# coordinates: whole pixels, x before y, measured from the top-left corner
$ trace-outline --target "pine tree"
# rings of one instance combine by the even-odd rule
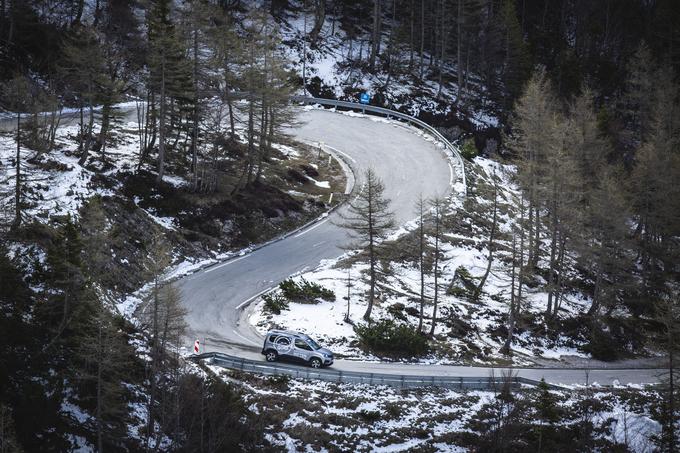
[[[88,154],[92,144],[94,121],[94,107],[99,101],[99,85],[103,72],[103,56],[94,30],[86,27],[78,27],[72,37],[66,41],[62,49],[64,57],[61,63],[60,68],[79,106],[79,141],[78,145],[80,156],[79,162],[82,166],[87,160]],[[87,108],[87,126],[84,120],[84,112]]]
[[[122,441],[127,435],[126,417],[128,412],[127,393],[121,382],[128,378],[129,368],[133,361],[134,351],[130,350],[125,337],[119,327],[120,321],[116,319],[106,307],[98,304],[89,321],[78,335],[78,345],[75,349],[78,363],[74,371],[76,381],[81,387],[80,399],[84,402],[85,407],[93,407],[93,422],[92,430],[95,434],[97,451],[102,453],[105,445],[122,447]]]
[[[191,64],[185,57],[185,53],[182,47],[179,34],[171,18],[172,2],[168,0],[154,0],[153,5],[149,10],[147,16],[149,49],[148,62],[150,70],[149,89],[158,95],[158,108],[153,101],[151,108],[153,110],[152,117],[158,119],[158,139],[157,182],[162,182],[164,175],[170,134],[174,131],[168,126],[168,120],[177,120],[172,117],[171,101],[176,101],[179,106],[185,106],[191,102],[193,89]]]
[[[2,88],[3,96],[8,100],[9,108],[13,109],[16,113],[16,133],[15,173],[14,208],[14,219],[12,225],[12,229],[16,230],[20,227],[22,220],[22,199],[24,180],[21,172],[22,158],[21,151],[22,143],[21,139],[22,133],[22,125],[21,121],[22,113],[32,108],[31,95],[33,92],[30,81],[27,76],[20,74],[16,74],[13,79],[3,85]]]
[[[347,212],[341,214],[343,222],[341,226],[348,229],[350,236],[356,241],[349,247],[366,247],[369,261],[369,273],[368,278],[369,282],[368,305],[363,317],[367,322],[370,318],[375,298],[375,289],[379,278],[377,269],[378,259],[381,249],[381,241],[394,226],[394,218],[389,206],[391,201],[384,197],[384,184],[371,168],[364,173],[365,182],[362,189],[354,200],[350,202]]]
[[[504,0],[501,5],[501,10],[499,15],[500,25],[499,27],[502,33],[503,45],[502,53],[503,57],[500,69],[500,76],[503,83],[504,93],[502,102],[506,109],[510,109],[515,99],[520,96],[523,87],[531,72],[531,57],[523,37],[521,27],[517,18],[517,14],[514,0]]]
[[[538,421],[538,431],[537,452],[545,451],[551,447],[546,448],[546,444],[545,437],[554,429],[554,425],[560,421],[561,415],[557,396],[550,391],[550,388],[543,377],[537,387],[533,402],[533,407],[535,411],[535,417]]]
[[[654,101],[654,112],[648,137],[637,154],[636,165],[632,173],[631,193],[637,226],[635,234],[642,275],[641,292],[639,296],[641,303],[647,304],[646,311],[653,310],[649,303],[660,300],[667,292],[667,283],[675,278],[674,265],[680,258],[680,248],[674,238],[680,228],[680,187],[677,183],[680,178],[680,156],[677,152],[680,141],[680,122],[676,113],[680,104],[678,89],[674,82],[674,75],[668,69],[659,73]]]
[[[56,293],[50,297],[48,302],[41,310],[41,318],[50,334],[51,338],[44,347],[43,351],[50,351],[53,346],[57,348],[58,354],[66,354],[66,351],[73,348],[75,335],[88,320],[94,298],[91,286],[88,281],[82,259],[83,253],[83,245],[79,230],[68,214],[64,225],[60,229],[58,237],[48,249],[47,258],[49,269],[47,273],[48,284],[56,289]]]

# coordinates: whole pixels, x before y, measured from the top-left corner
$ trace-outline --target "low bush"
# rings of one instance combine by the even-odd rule
[[[266,310],[274,314],[280,314],[282,310],[286,310],[289,308],[287,299],[282,295],[278,293],[270,293],[262,296],[262,299],[265,301],[264,306]]]
[[[400,356],[409,357],[421,355],[429,351],[429,345],[426,337],[415,329],[407,324],[395,323],[393,320],[385,319],[372,324],[361,324],[356,326],[355,330],[361,345],[367,349],[373,352],[395,356]]]
[[[317,303],[319,298],[330,302],[335,301],[335,296],[334,292],[316,283],[303,279],[298,283],[292,279],[287,279],[279,284],[279,288],[286,299],[293,302],[311,304]]]
[[[447,289],[447,294],[462,298],[466,298],[473,294],[476,289],[476,284],[473,277],[472,277],[467,269],[463,266],[459,266],[454,273],[454,277],[450,285]]]
[[[460,153],[463,158],[470,161],[474,159],[479,154],[474,142],[474,140],[471,139],[464,141],[460,149]]]
[[[383,417],[382,416],[381,412],[374,410],[368,410],[364,409],[358,412],[358,413],[361,418],[366,422],[370,423],[374,423],[381,419]]]

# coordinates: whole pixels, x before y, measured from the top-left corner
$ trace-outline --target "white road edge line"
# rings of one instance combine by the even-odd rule
[[[319,222],[307,229],[295,235],[294,237],[297,238],[307,233],[320,226],[329,220],[327,217],[325,220]]]
[[[211,272],[218,269],[246,258],[250,255],[248,254],[245,255],[240,257],[215,266],[210,267],[204,271],[206,273]]]
[[[234,309],[238,310],[242,308],[254,299],[258,297],[272,289],[274,287],[269,287],[264,290],[256,294],[243,302],[236,307]]]
[[[453,168],[450,161],[449,160],[448,164],[450,175],[450,179],[449,183],[451,187],[452,186],[454,185],[454,173]]]
[[[254,342],[254,341],[240,334],[234,329],[232,329],[233,333],[240,337],[240,338],[245,340],[249,342],[254,345],[258,346],[259,344]]]
[[[349,159],[354,163],[356,163],[356,160],[352,157],[346,153],[336,148],[325,143],[324,144],[323,146],[343,155],[344,156]]]

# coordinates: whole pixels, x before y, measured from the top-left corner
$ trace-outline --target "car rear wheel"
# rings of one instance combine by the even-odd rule
[[[277,360],[278,356],[277,352],[273,350],[270,350],[266,352],[265,357],[268,362],[274,362]]]
[[[320,359],[316,358],[312,358],[310,361],[310,364],[312,368],[321,368],[322,363]]]

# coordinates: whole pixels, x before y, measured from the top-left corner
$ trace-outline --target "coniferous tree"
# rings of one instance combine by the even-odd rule
[[[435,197],[428,201],[431,208],[431,227],[432,235],[434,239],[433,251],[433,274],[434,278],[433,287],[433,301],[432,320],[430,330],[430,336],[434,336],[437,322],[437,312],[439,300],[439,279],[441,275],[440,266],[440,262],[443,258],[443,254],[441,247],[444,233],[442,224],[444,219],[445,200],[440,197]]]
[[[368,282],[369,280],[368,305],[363,317],[367,322],[370,318],[375,298],[376,286],[379,278],[377,269],[378,259],[381,249],[381,242],[394,225],[394,218],[389,206],[391,201],[384,197],[384,184],[372,169],[367,169],[364,175],[365,181],[362,189],[356,198],[349,203],[348,211],[341,215],[343,222],[341,226],[348,229],[350,236],[356,241],[349,247],[366,247],[369,263]]]

